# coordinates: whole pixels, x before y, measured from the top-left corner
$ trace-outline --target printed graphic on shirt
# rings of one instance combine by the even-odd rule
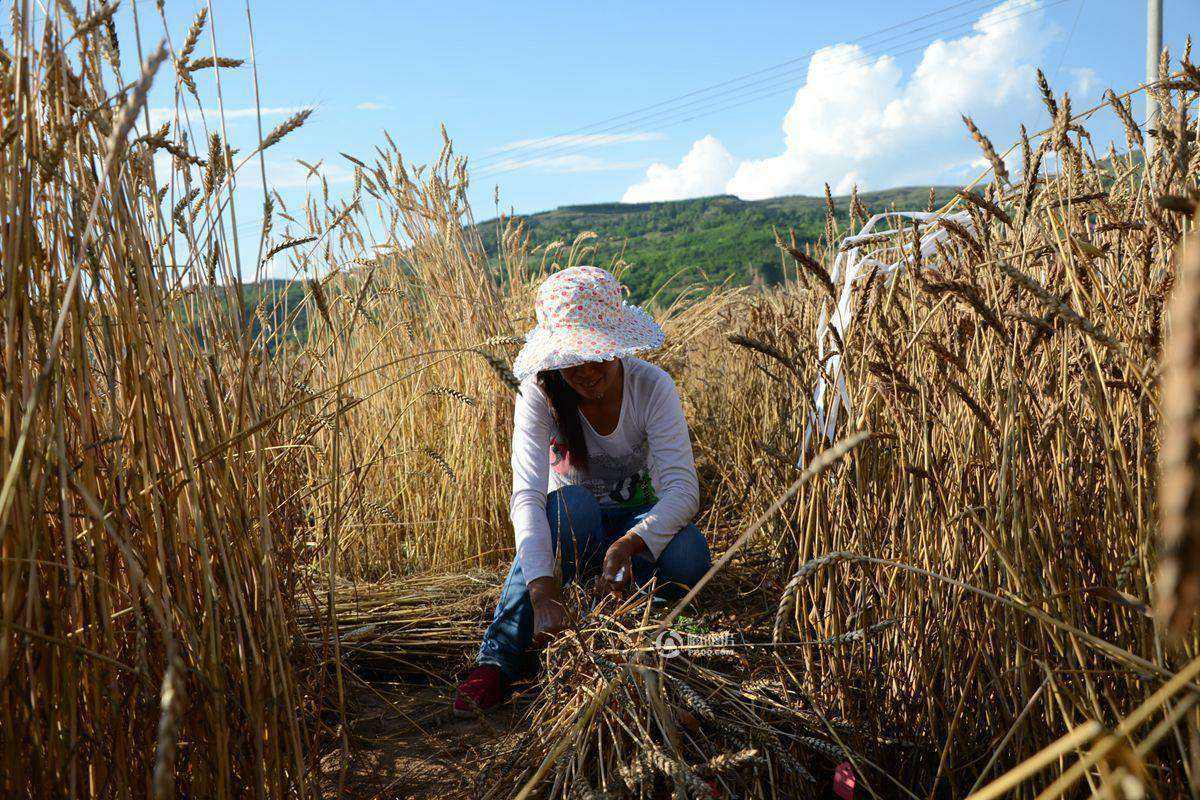
[[[634,475],[631,475],[621,482],[609,493],[609,497],[618,505],[625,507],[635,507],[654,504],[658,499],[654,490],[649,470],[644,470]]]
[[[550,438],[550,463],[554,474],[556,486],[579,485],[589,490],[597,499],[600,504],[633,507],[654,504],[658,499],[654,490],[648,463],[648,446],[644,440],[620,459],[603,452],[589,452],[587,471],[577,470],[570,465],[565,445],[555,437]]]

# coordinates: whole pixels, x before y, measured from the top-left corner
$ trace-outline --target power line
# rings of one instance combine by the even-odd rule
[[[49,15],[45,14],[32,14],[27,22],[31,28],[45,21]],[[143,5],[156,0],[131,0],[126,4],[130,7],[137,5]],[[11,23],[0,26],[0,30],[7,34],[12,34],[14,29]]]
[[[560,138],[584,133],[609,123],[635,116],[665,106],[738,83],[747,79],[788,68],[806,61],[818,52],[819,48],[784,62],[698,89],[590,124],[550,136],[530,140],[518,147],[505,148],[500,152],[482,157],[475,164],[480,165],[504,158],[515,152],[540,147],[548,143],[552,145]],[[876,46],[899,36],[906,36],[968,14],[972,16],[985,6],[992,5],[995,0],[964,0],[946,7],[858,37],[846,43],[853,44],[877,37],[883,34],[967,5],[975,6],[933,24],[916,28],[888,37],[872,45]],[[778,79],[777,75],[727,90],[711,96],[719,96],[766,81]],[[705,102],[708,98],[701,98],[685,105]]]
[[[677,108],[665,110],[636,121],[633,127],[611,126],[592,135],[609,134],[613,136],[631,132],[646,125],[663,126],[677,124],[722,110],[747,104],[740,102],[709,109],[699,108],[696,114],[685,119],[679,117],[677,113],[694,102]],[[842,61],[847,67],[864,63],[879,55],[902,55],[921,49],[939,37],[973,27],[976,23],[972,21],[941,29],[930,35],[899,44],[916,45],[904,50],[889,53],[867,52]],[[540,161],[549,156],[562,156],[610,143],[602,140],[590,142],[585,141],[565,142],[546,148],[541,148],[519,154],[517,158],[529,161]],[[759,99],[778,94],[782,91],[790,91],[798,86],[797,77],[801,82],[808,76],[806,72],[799,76],[782,76],[773,80],[771,84],[755,91],[751,99]],[[479,173],[480,177],[510,171],[514,168],[511,163],[514,156],[507,152],[505,161],[487,167]],[[1041,11],[1043,7],[1034,7],[994,19],[998,22]],[[1051,8],[1071,0],[1053,0],[1046,8]]]
[[[794,90],[799,84],[795,78],[789,78],[760,88],[735,102],[708,108],[700,108],[693,112],[684,112],[685,116],[679,116],[679,108],[661,112],[637,123],[638,127],[650,123],[658,127],[670,127]],[[482,170],[474,176],[480,178],[489,177],[535,166],[549,158],[561,158],[607,144],[603,141],[566,143],[555,147],[518,155],[516,163],[500,162]],[[920,50],[944,34],[975,25],[971,22],[936,32],[915,42],[907,42],[912,45],[907,49],[886,55],[902,55]],[[999,23],[1067,3],[1072,0],[1052,0],[1044,6],[1035,7],[996,18],[992,22]],[[856,66],[877,57],[880,53],[866,53],[841,62],[845,68],[834,74],[841,74]],[[601,132],[615,135],[619,132],[628,132],[633,129],[617,130],[622,126],[613,126]],[[808,76],[806,72],[799,82]],[[507,161],[515,160],[510,156]]]
[[[733,102],[706,108],[698,108],[693,111],[683,111],[688,105],[665,109],[649,117],[662,119],[655,123],[658,127],[670,127],[724,111],[739,107],[794,90],[797,84],[793,77],[776,76],[774,84],[761,87],[747,96],[730,98]],[[911,45],[906,49],[885,54],[896,56],[918,51],[944,35],[974,26],[976,22],[972,21],[941,29],[904,44]],[[519,158],[540,160],[549,157],[562,157],[605,145],[605,142],[588,142],[575,145],[562,145],[556,148],[542,148],[543,155],[524,154]],[[990,24],[996,24],[1068,3],[1073,0],[1050,0],[1043,6],[1025,6],[1020,10],[994,18]],[[476,178],[491,177],[535,166],[537,163],[519,163],[509,166],[502,162],[472,176]],[[841,74],[882,54],[876,51],[866,53],[840,62],[844,68],[834,74]],[[262,223],[259,219],[245,222],[239,225],[239,229],[250,227]],[[623,127],[612,126],[604,132]],[[640,126],[642,122],[634,121],[635,125]],[[964,5],[960,3],[950,8]],[[778,82],[783,77],[783,83]]]
[[[726,87],[747,77],[753,77],[780,69],[782,65],[777,65],[676,97],[644,108],[663,108],[646,119],[659,119],[661,127],[669,127],[758,101],[794,89],[796,82],[793,75],[777,75],[669,108],[679,100],[707,92],[712,89]],[[506,160],[484,169],[478,177],[489,177],[537,165],[528,161],[533,155],[524,152],[524,148],[514,148],[503,154]],[[544,152],[534,160],[544,160],[549,154],[566,155],[607,144],[602,141],[578,143],[546,148],[533,148],[533,142],[526,146],[534,152]],[[917,40],[901,43],[914,45],[908,49],[888,55],[901,55],[923,48],[930,42],[950,32],[977,24],[972,21],[938,30]],[[898,29],[924,19],[975,3],[980,0],[967,0],[906,22],[897,24],[865,36],[858,37],[857,41],[876,36],[881,33]],[[995,18],[989,22],[996,23],[1055,7],[1072,0],[1053,0],[1044,6],[1025,6],[1022,10]],[[875,53],[868,52],[842,62],[844,72],[856,65],[876,57]],[[911,37],[915,32],[938,26],[925,25],[887,38]],[[705,107],[715,99],[734,93],[734,102]],[[236,227],[243,229],[261,224],[261,219],[245,221]],[[506,166],[507,161],[511,161],[515,154],[527,162]],[[627,118],[639,112],[627,112],[607,119],[612,120]],[[965,14],[961,12],[939,21],[939,25]],[[746,95],[745,90],[759,84],[767,84]],[[576,130],[590,130],[604,123],[600,122]],[[645,123],[639,118],[632,123],[639,126]],[[784,63],[792,64],[805,58],[801,57]],[[693,110],[684,110],[699,103],[700,107]],[[623,127],[617,124],[605,130]],[[570,134],[560,134],[551,140]],[[877,47],[884,42],[873,44]]]
[[[1056,80],[1072,41],[1084,6],[1085,0],[1079,0],[1079,4],[1068,36],[1060,55],[1058,63],[1056,66],[1053,76]]]

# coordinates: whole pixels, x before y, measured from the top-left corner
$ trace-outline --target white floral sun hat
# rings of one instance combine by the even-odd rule
[[[598,362],[660,347],[664,341],[663,329],[642,309],[623,301],[623,290],[618,280],[608,271],[592,266],[576,266],[550,275],[539,287],[535,307],[537,326],[527,333],[524,344],[513,365],[513,374],[522,381],[540,371],[574,366],[586,362]]]

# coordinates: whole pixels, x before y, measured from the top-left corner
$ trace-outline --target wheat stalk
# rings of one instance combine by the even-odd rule
[[[289,134],[302,126],[313,113],[313,109],[303,109],[290,117],[270,131],[261,144],[259,150],[264,151],[276,144]]]
[[[1007,183],[1009,179],[1007,168],[1003,160],[997,153],[991,141],[978,128],[972,119],[966,115],[962,115],[962,119],[973,139],[983,152],[990,163],[997,180]]]
[[[1190,628],[1200,604],[1200,243],[1193,234],[1181,248],[1177,259],[1178,273],[1168,313],[1171,328],[1163,352],[1162,416],[1163,420],[1162,445],[1159,459],[1161,472],[1160,507],[1162,551],[1156,584],[1158,616],[1177,637]]]

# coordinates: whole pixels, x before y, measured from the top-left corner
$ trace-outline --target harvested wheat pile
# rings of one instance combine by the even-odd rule
[[[310,597],[297,611],[299,628],[310,647],[327,652],[335,635],[328,620],[336,620],[341,662],[363,675],[395,677],[446,677],[446,664],[461,664],[479,645],[480,624],[495,603],[495,587],[500,579],[495,572],[480,570],[472,573],[415,575],[393,581],[370,583],[347,583],[333,593],[332,616],[325,597]]]

